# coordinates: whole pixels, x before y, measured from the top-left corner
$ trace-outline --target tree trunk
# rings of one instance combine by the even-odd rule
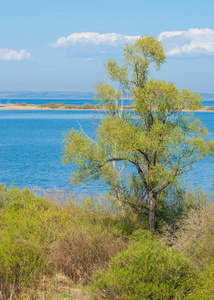
[[[152,191],[150,191],[148,196],[149,198],[150,207],[149,216],[149,228],[151,232],[155,232],[156,230],[156,197]]]

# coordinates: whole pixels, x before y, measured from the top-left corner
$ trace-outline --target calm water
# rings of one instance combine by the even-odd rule
[[[12,104],[17,104],[21,103],[32,104],[38,105],[48,103],[57,103],[66,104],[81,105],[86,103],[91,104],[97,104],[97,102],[92,99],[10,99],[0,99],[0,105],[3,104],[11,103]],[[129,99],[127,99],[122,101],[124,105],[129,105],[131,104],[131,100]]]
[[[95,99],[0,99],[0,105],[3,104],[9,103],[14,104],[22,103],[40,105],[40,104],[51,103],[56,103],[54,102],[65,104],[81,105],[86,103],[91,104],[95,104],[97,103],[93,100]],[[214,100],[208,100],[210,101],[204,100],[202,103],[203,106],[207,107],[214,106]],[[129,105],[131,104],[131,100],[130,99],[126,99],[122,101],[124,105]]]
[[[67,191],[71,190],[69,179],[73,166],[67,165],[62,165],[63,141],[63,134],[72,128],[79,129],[81,124],[87,134],[93,137],[95,134],[95,129],[101,118],[100,112],[81,111],[5,111],[0,111],[0,182],[9,185],[14,184],[21,188],[23,187],[49,189],[63,189]],[[213,164],[212,160],[207,158],[203,161],[198,162],[195,166],[193,171],[189,172],[185,177],[186,181],[193,186],[197,186],[202,187],[208,190],[211,189],[214,172]],[[214,140],[214,112],[198,112],[194,114],[200,118],[207,127],[209,132],[209,138]],[[75,189],[75,191],[87,192],[92,191],[101,192],[105,188],[99,181],[91,186],[85,185]]]

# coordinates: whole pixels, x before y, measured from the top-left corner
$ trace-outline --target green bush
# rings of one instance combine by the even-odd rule
[[[189,300],[193,300],[197,299],[204,300],[209,300],[214,299],[214,261],[212,258],[212,263],[205,266],[204,270],[203,271],[199,273],[199,276],[198,281],[196,281],[193,292],[186,298]]]
[[[163,244],[151,234],[147,233],[139,237],[129,247],[129,248],[112,259],[108,271],[98,271],[91,286],[94,297],[93,299],[107,299],[136,300],[151,299],[155,300],[178,299],[185,299],[192,288],[194,282],[195,272],[188,259],[184,258],[181,254],[174,250],[169,248]]]
[[[0,201],[1,205],[0,212],[0,283],[0,288],[6,300],[8,299],[12,289],[17,293],[21,290],[23,286],[34,286],[39,280],[41,274],[46,274],[52,270],[47,265],[48,254],[47,254],[48,244],[55,238],[56,228],[54,228],[53,215],[57,216],[57,212],[56,205],[52,204],[52,202],[44,198],[40,198],[30,193],[30,191],[26,189],[21,191],[14,187],[8,190],[5,188],[1,187],[0,192]],[[52,223],[52,228],[50,227],[50,223]]]

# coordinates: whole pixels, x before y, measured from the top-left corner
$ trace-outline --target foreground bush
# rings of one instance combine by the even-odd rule
[[[94,299],[115,299],[128,300],[151,299],[185,299],[193,287],[194,279],[196,277],[194,268],[191,265],[188,259],[184,258],[181,254],[174,250],[167,247],[150,234],[144,234],[137,239],[129,248],[112,259],[108,271],[101,271],[96,274],[92,287],[92,291],[94,292]]]

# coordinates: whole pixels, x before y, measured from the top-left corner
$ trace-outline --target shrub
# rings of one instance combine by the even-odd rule
[[[47,273],[46,258],[45,254],[42,250],[41,245],[36,241],[28,241],[20,238],[18,239],[11,235],[9,236],[2,234],[0,236],[1,241],[0,248],[0,289],[5,298],[5,299],[9,299],[12,289],[17,295],[24,286],[33,286],[37,284],[42,273]]]
[[[170,187],[164,191],[157,204],[157,225],[159,232],[164,231],[166,224],[171,227],[171,230],[175,230],[179,226],[178,222],[182,220],[187,215],[190,210],[197,210],[203,207],[207,204],[210,203],[211,199],[210,195],[199,189],[191,190],[186,189],[178,184]]]
[[[38,197],[32,194],[27,189],[19,190],[14,187],[10,189],[1,188],[0,199],[1,199],[0,222],[0,289],[5,299],[8,299],[12,289],[17,294],[23,287],[32,286],[36,286],[40,279],[40,274],[52,274],[53,268],[47,264],[48,258],[48,250],[49,244],[53,242],[59,235],[59,224],[63,222],[64,216],[59,214],[58,206],[47,199]]]
[[[186,256],[192,259],[197,265],[202,266],[206,263],[209,263],[211,258],[214,257],[214,205],[211,203],[202,207],[190,209],[185,218],[178,224],[179,228],[174,234],[174,239],[171,241],[175,249],[182,252]]]
[[[124,242],[120,237],[116,238],[111,234],[105,231],[96,230],[91,232],[88,228],[83,227],[72,231],[68,234],[55,242],[52,246],[50,252],[50,262],[54,265],[56,269],[67,276],[72,279],[74,283],[78,283],[85,284],[89,282],[94,271],[98,267],[103,267],[108,262],[112,255],[126,248],[127,242]]]
[[[191,292],[189,296],[186,298],[189,300],[191,299],[192,300],[198,299],[203,300],[210,300],[214,298],[214,261],[212,258],[212,263],[208,265],[207,264],[202,272],[200,272],[198,281],[196,281],[193,292]]]
[[[191,265],[188,259],[184,258],[181,254],[174,250],[169,248],[162,243],[150,234],[144,234],[129,246],[128,249],[114,257],[111,262],[107,271],[101,271],[97,272],[91,287],[95,299],[119,299],[128,300],[151,299],[183,299],[187,296],[193,285],[193,279],[196,275],[194,269]]]

